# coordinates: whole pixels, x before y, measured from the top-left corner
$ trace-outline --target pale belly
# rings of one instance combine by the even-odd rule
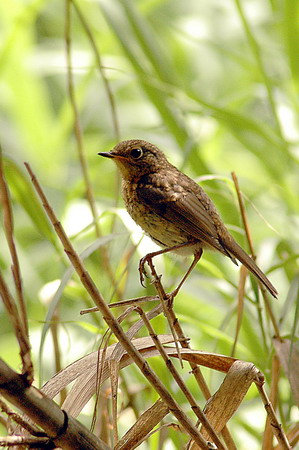
[[[194,238],[184,231],[179,228],[177,224],[162,217],[150,210],[148,206],[141,203],[136,196],[135,193],[134,185],[130,184],[131,185],[126,185],[126,189],[123,189],[123,195],[127,210],[133,219],[156,244],[162,247],[167,247],[167,248],[192,241]],[[173,251],[176,253],[182,255],[188,255],[196,253],[202,246],[202,242],[198,241],[193,245]]]
[[[166,247],[167,248],[192,241],[192,237],[180,229],[173,223],[159,216],[155,213],[150,211],[146,208],[140,207],[137,211],[135,207],[133,208],[127,208],[129,213],[133,219],[156,244],[162,247]],[[174,252],[183,256],[193,254],[199,250],[203,246],[198,240],[194,245],[174,250]]]

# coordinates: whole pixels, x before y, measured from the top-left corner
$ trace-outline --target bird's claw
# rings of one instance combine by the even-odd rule
[[[140,259],[139,266],[138,271],[139,269],[140,282],[143,287],[146,288],[146,285],[144,283],[145,277],[149,278],[146,272],[145,267],[144,267],[146,262],[148,262],[147,255],[146,256]]]

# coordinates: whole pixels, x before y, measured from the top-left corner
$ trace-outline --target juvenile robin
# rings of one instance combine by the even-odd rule
[[[140,260],[139,270],[141,282],[143,284],[144,264],[157,255],[171,251],[184,255],[193,254],[194,259],[186,274],[176,289],[171,295],[175,296],[183,283],[200,258],[204,249],[211,249],[216,250],[228,257],[237,265],[237,259],[248,268],[267,289],[273,297],[277,298],[278,293],[276,289],[250,256],[241,248],[231,235],[223,223],[212,201],[201,186],[168,162],[163,152],[154,145],[143,140],[127,140],[119,143],[109,152],[102,152],[97,154],[113,159],[122,174],[122,193],[126,209],[137,224],[163,249],[149,254]]]

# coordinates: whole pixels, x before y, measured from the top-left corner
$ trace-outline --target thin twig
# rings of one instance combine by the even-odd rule
[[[117,302],[110,303],[108,306],[111,308],[118,307],[122,307],[131,305],[136,306],[142,303],[146,303],[159,301],[160,299],[158,295],[154,295],[156,296],[144,296],[136,298],[125,300]]]
[[[136,311],[140,316],[143,320],[156,347],[160,353],[165,363],[167,368],[170,372],[181,390],[190,404],[191,408],[198,418],[200,422],[206,430],[216,445],[218,449],[224,449],[224,447],[216,433],[194,398],[192,394],[187,387],[174,365],[170,359],[167,355],[159,339],[146,315],[140,307],[135,307]]]
[[[31,385],[33,378],[33,367],[30,355],[30,349],[31,349],[28,337],[25,330],[24,325],[22,321],[19,316],[17,308],[13,298],[3,277],[0,270],[0,296],[1,296],[11,321],[20,347],[20,353],[22,360],[23,370],[26,375],[27,382]]]
[[[95,56],[97,66],[105,88],[110,106],[115,136],[117,140],[120,140],[120,134],[115,102],[110,84],[105,74],[103,67],[99,50],[89,26],[82,12],[78,6],[76,0],[71,0],[77,14],[79,18],[89,40]]]
[[[47,437],[43,437],[35,438],[37,437],[19,436],[7,436],[5,437],[0,437],[0,445],[1,447],[6,446],[4,447],[21,446],[25,446],[28,448],[44,448],[50,443],[50,439]]]
[[[264,388],[264,376],[260,373],[255,381],[256,385],[265,407],[267,414],[269,418],[272,429],[280,445],[283,450],[291,450],[291,447],[285,434],[276,416],[275,412],[271,403]]]
[[[155,301],[159,301],[159,296],[142,296],[144,297],[140,297],[111,303],[108,304],[109,308],[122,307],[126,307],[132,305],[136,306],[137,305],[141,303],[146,303]],[[96,307],[92,307],[92,308],[85,309],[80,311],[81,316],[82,315],[90,313],[99,311],[100,310]]]
[[[175,330],[173,322],[170,317],[169,313],[169,309],[172,309],[171,305],[173,301],[169,299],[167,295],[161,282],[161,277],[158,276],[154,266],[152,258],[148,258],[148,262],[153,278],[153,283],[159,296],[160,301],[162,306],[163,312],[168,322],[175,344],[177,350],[180,363],[183,368],[183,363],[180,351],[180,348],[178,344],[178,337]],[[168,302],[169,306],[166,305]]]
[[[132,257],[135,252],[137,249],[144,236],[142,235],[138,242],[137,243],[132,245],[124,254],[121,260],[119,265],[120,267],[124,266],[123,270],[121,272],[118,277],[117,284],[113,291],[111,295],[111,299],[113,298],[116,292],[116,287],[118,290],[118,294],[120,298],[122,298],[125,291],[126,287],[129,277],[129,266],[132,262]],[[115,222],[113,222],[111,228],[111,232],[113,231]],[[119,190],[116,192],[119,193]],[[116,209],[117,205],[115,205]]]
[[[237,195],[239,206],[240,211],[245,232],[250,251],[251,254],[254,260],[256,259],[253,244],[247,218],[247,216],[241,191],[239,186],[238,179],[234,171],[231,174],[235,187]]]
[[[239,334],[241,327],[242,320],[244,307],[245,287],[245,283],[248,271],[246,267],[242,265],[240,270],[240,274],[238,290],[238,300],[237,317],[237,321],[235,333],[235,336],[231,353],[231,356],[234,356],[237,344]]]
[[[0,397],[0,409],[13,421],[29,432],[32,436],[41,437],[41,436],[45,436],[45,433],[41,431],[37,428],[35,427],[21,416],[10,408]]]
[[[253,244],[251,237],[248,221],[242,195],[239,186],[238,180],[236,174],[233,172],[231,173],[237,194],[240,211],[245,232],[248,243],[252,257],[255,261],[256,257]],[[271,307],[268,299],[268,295],[264,286],[259,282],[258,282],[264,301],[265,305],[273,326],[275,333],[276,337],[281,338],[279,328]],[[261,325],[265,343],[266,345],[266,339],[264,335],[263,325],[261,321]]]
[[[22,281],[20,267],[18,257],[14,240],[14,229],[13,216],[9,192],[5,178],[3,166],[2,150],[0,146],[0,189],[1,193],[0,196],[0,200],[2,204],[3,211],[4,227],[5,233],[11,256],[12,260],[12,271],[16,289],[17,297],[20,309],[20,317],[24,324],[24,328],[27,335],[28,335],[28,324],[26,306],[24,297]]]
[[[206,382],[204,378],[201,370],[199,366],[195,363],[189,362],[192,372],[202,393],[204,397],[208,402],[212,395]],[[173,308],[170,308],[168,312],[169,313],[170,319],[173,324],[180,342],[183,348],[191,348],[189,344],[189,339],[185,335],[177,317],[175,315]],[[236,450],[236,447],[233,441],[233,439],[226,425],[221,432],[221,434],[229,450]]]
[[[58,331],[59,331],[60,320],[58,310],[59,312],[59,307],[57,306],[54,311],[50,325],[50,329],[52,337],[54,354],[55,362],[55,372],[58,373],[62,369],[61,358],[61,351],[59,339],[59,335]],[[66,398],[67,394],[66,389],[62,389],[60,392],[60,400],[59,404],[62,405]]]
[[[272,358],[271,377],[270,395],[269,397],[275,411],[277,406],[278,392],[279,375],[280,369],[280,362],[278,357],[275,353]],[[273,430],[271,426],[271,419],[269,415],[267,415],[266,423],[265,428],[263,435],[263,441],[262,450],[273,450]]]
[[[268,422],[270,421],[273,430],[278,440],[281,444],[283,449],[287,449],[291,448],[283,431],[276,417],[275,412],[271,403],[267,396],[263,386],[264,380],[262,376],[256,382],[256,383],[265,406],[268,416]],[[232,171],[232,176],[235,186],[236,190],[243,223],[247,239],[253,259],[255,259],[255,254],[253,244],[251,237],[245,208],[241,192],[239,187],[238,180],[236,174]],[[272,323],[273,327],[278,338],[280,337],[279,329],[274,315],[270,306],[267,293],[264,287],[259,282],[259,286],[261,290],[266,308]],[[262,332],[266,344],[266,339],[264,335],[264,331],[262,326]]]
[[[121,343],[123,347],[162,399],[168,406],[171,411],[185,430],[203,450],[211,448],[210,444],[202,438],[197,429],[178,404],[173,398],[161,382],[159,377],[155,374],[141,354],[135,347],[112,314],[104,299],[83,264],[81,259],[75,251],[62,226],[58,220],[43,191],[28,163],[24,163],[31,177],[32,182],[40,198],[44,208],[60,240],[69,259],[79,276],[82,283],[89,294],[98,307],[109,327]]]
[[[71,50],[71,0],[65,0],[66,9],[65,10],[65,39],[66,49],[67,71],[67,84],[69,97],[74,119],[74,131],[76,139],[78,155],[86,190],[86,196],[92,215],[97,238],[101,237],[102,233],[98,221],[98,214],[97,214],[95,198],[88,170],[87,161],[84,148],[80,121],[78,109],[76,101],[73,76]],[[113,271],[111,267],[107,251],[107,247],[103,245],[101,254],[103,262],[103,266],[117,292],[117,286]]]
[[[85,31],[89,40],[94,53],[96,64],[104,85],[104,89],[107,94],[111,112],[112,119],[112,123],[116,140],[119,141],[120,137],[119,121],[118,121],[116,105],[111,87],[105,72],[102,62],[100,52],[98,46],[95,41],[91,30],[87,21],[84,16],[82,12],[79,8],[75,0],[71,0],[73,4],[74,8]],[[117,207],[119,202],[119,195],[121,180],[121,178],[117,172],[115,191],[115,201],[114,206]],[[111,232],[114,230],[115,222],[115,217],[112,219]],[[117,291],[117,284],[114,285],[115,290],[121,299],[120,291]]]
[[[268,313],[272,324],[274,329],[275,337],[276,337],[281,340],[282,340],[282,338],[280,332],[279,327],[270,304],[268,295],[265,289],[266,288],[262,288],[262,293],[266,309]]]
[[[2,150],[0,145],[0,202],[2,205],[3,211],[4,229],[12,260],[12,271],[19,308],[14,307],[12,312],[11,307],[7,309],[11,311],[10,314],[14,314],[15,318],[10,317],[15,325],[15,330],[18,330],[20,350],[20,354],[22,361],[23,368],[22,369],[23,374],[26,374],[28,382],[32,383],[34,377],[33,370],[33,365],[31,359],[30,350],[31,348],[29,340],[27,314],[26,305],[24,297],[21,273],[17,252],[14,240],[14,232],[13,215],[10,197],[5,177],[3,166]],[[11,295],[2,294],[6,296],[6,304],[15,301]],[[2,288],[4,281],[3,279]]]
[[[277,110],[273,93],[273,88],[271,80],[266,71],[259,46],[251,30],[250,26],[243,9],[243,2],[239,0],[235,0],[236,6],[244,28],[250,47],[255,58],[258,66],[267,92],[269,104],[271,108],[273,118],[275,122],[277,132],[281,140],[284,140],[283,134]]]

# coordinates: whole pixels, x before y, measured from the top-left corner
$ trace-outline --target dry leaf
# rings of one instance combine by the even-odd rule
[[[219,389],[208,401],[204,409],[204,412],[216,432],[220,433],[228,421],[239,407],[251,384],[255,380],[259,370],[251,363],[236,360],[232,365]],[[206,440],[210,438],[205,429],[202,429],[203,436]],[[194,442],[190,450],[195,450],[199,448]]]
[[[46,383],[42,389],[50,398],[54,398],[58,393],[70,383],[75,380],[74,384],[61,407],[76,418],[96,391],[97,369],[101,361],[102,350],[99,356],[97,351],[90,354],[73,363],[58,373],[50,380]],[[224,372],[228,371],[236,359],[227,356],[187,349],[181,349],[181,355],[184,360],[208,367],[212,369]],[[136,348],[140,350],[145,358],[159,355],[158,351],[153,345],[151,337],[146,337],[133,340]],[[109,362],[115,354],[115,350],[118,344],[115,344],[108,347],[106,351],[106,359],[103,368],[101,384],[110,377]],[[124,352],[119,363],[119,368],[121,369],[131,364],[133,360]],[[173,342],[172,335],[159,335],[160,342],[164,345]],[[165,347],[166,353],[170,356],[179,357],[175,348]]]
[[[116,445],[114,450],[132,450],[136,448],[146,437],[161,420],[168,414],[169,410],[167,406],[160,398],[156,403],[149,408],[141,415],[137,421]]]
[[[298,342],[292,342],[287,339],[281,340],[274,338],[274,345],[281,364],[284,370],[286,375],[289,380],[295,403],[299,406],[299,349]]]

